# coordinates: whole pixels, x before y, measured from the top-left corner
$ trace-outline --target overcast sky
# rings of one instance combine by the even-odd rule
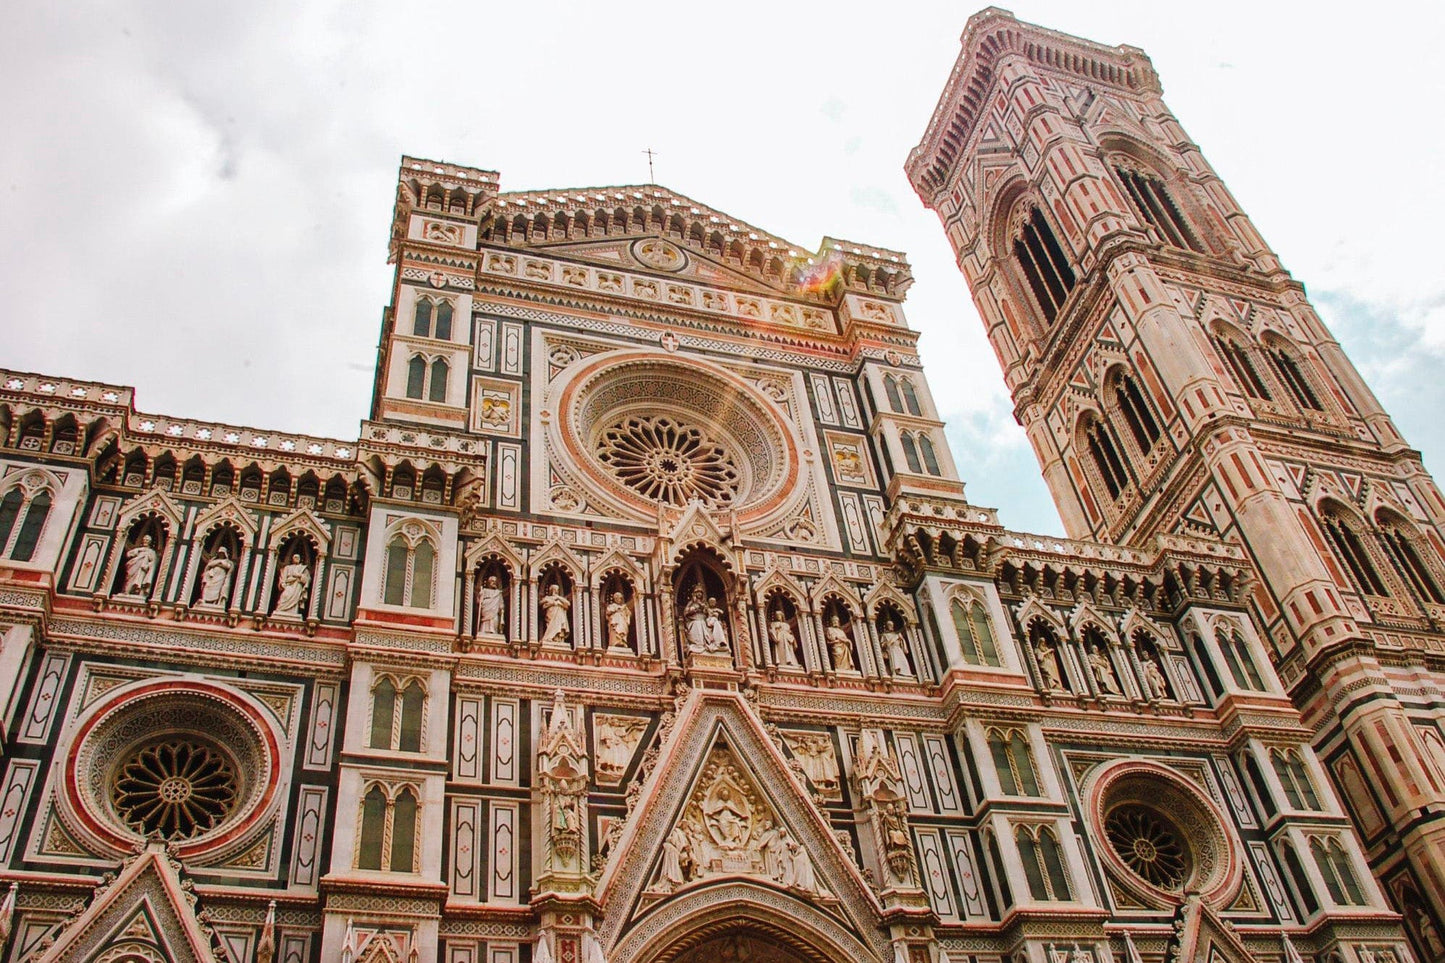
[[[657,182],[813,250],[825,234],[907,251],[916,276],[907,307],[971,502],[999,507],[1006,525],[1027,531],[1062,531],[940,228],[911,191],[901,165],[921,135],[957,53],[970,3],[384,3],[343,3],[93,3],[10,3],[0,37],[0,289],[5,309],[3,366],[135,386],[141,410],[353,439],[369,404],[377,332],[392,273],[383,261],[401,153],[500,170],[503,191],[644,183],[647,146],[657,150]],[[1291,270],[1430,467],[1445,468],[1445,286],[1439,225],[1445,224],[1441,51],[1445,46],[1441,4],[1215,2],[1208,4],[1039,0],[1012,6],[1018,17],[1100,41],[1144,47],[1162,77],[1167,102]]]

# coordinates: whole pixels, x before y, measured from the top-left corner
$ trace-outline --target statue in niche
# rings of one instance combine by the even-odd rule
[[[852,642],[847,633],[840,624],[839,616],[835,613],[829,617],[828,625],[825,630],[825,639],[832,659],[833,667],[836,671],[856,671],[853,657]]]
[[[493,574],[486,576],[478,593],[479,607],[478,614],[477,635],[499,635],[503,633],[504,625],[503,617],[504,595],[498,575]]]
[[[1064,691],[1054,648],[1045,638],[1039,638],[1034,645],[1034,652],[1045,688],[1052,691]]]
[[[723,617],[723,609],[717,605],[716,597],[706,597],[702,583],[694,584],[683,612],[683,618],[689,651],[697,653],[715,653],[728,651],[729,645],[727,630]]]
[[[905,641],[894,620],[890,618],[885,621],[879,640],[889,664],[890,671],[895,675],[910,677],[914,675],[910,662]]]
[[[311,582],[310,567],[303,562],[300,554],[292,554],[290,561],[280,570],[278,582],[280,590],[274,613],[279,616],[300,617]]]
[[[1145,686],[1150,699],[1169,699],[1169,693],[1167,679],[1155,658],[1141,652],[1140,658]]]
[[[139,542],[129,549],[125,554],[123,592],[127,595],[149,595],[153,586],[158,557],[150,534],[141,535]]]
[[[1096,682],[1101,692],[1110,695],[1118,695],[1120,691],[1113,667],[1107,655],[1100,646],[1091,644],[1088,648],[1087,659]]]
[[[799,664],[797,652],[797,642],[791,624],[786,620],[784,611],[780,606],[773,610],[772,619],[768,628],[768,634],[773,646],[773,656],[776,664],[788,667],[797,667]]]
[[[230,559],[228,549],[222,545],[205,564],[200,579],[200,601],[203,605],[224,607],[228,599],[231,574],[236,564]]]
[[[610,596],[605,612],[608,634],[608,647],[616,649],[629,649],[628,638],[632,620],[632,612],[622,592],[614,591]]]
[[[544,644],[554,643],[558,644],[565,643],[569,636],[568,613],[570,609],[570,601],[561,594],[561,588],[556,582],[547,587],[546,592],[541,602],[541,606],[544,618],[544,626],[540,641]]]

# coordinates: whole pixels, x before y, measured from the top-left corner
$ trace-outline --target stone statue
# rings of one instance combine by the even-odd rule
[[[775,663],[782,666],[795,667],[799,664],[797,654],[797,642],[791,625],[785,618],[785,612],[780,608],[774,608],[768,633],[773,645],[773,654]]]
[[[1087,658],[1096,682],[1101,692],[1105,694],[1116,695],[1120,693],[1113,667],[1106,653],[1098,645],[1089,645]]]
[[[684,868],[684,862],[691,860],[690,841],[683,827],[679,824],[673,828],[663,843],[663,857],[660,872],[660,879],[668,889],[674,889],[684,884],[688,878]]]
[[[200,579],[200,604],[224,607],[228,599],[231,574],[236,564],[229,558],[228,548],[221,546],[205,564]]]
[[[707,602],[705,626],[706,630],[706,647],[708,652],[719,652],[729,650],[729,641],[726,626],[723,617],[724,611],[717,603],[716,598],[708,597]]]
[[[689,652],[708,652],[707,603],[702,585],[700,583],[693,586],[683,612],[683,620]]]
[[[541,606],[544,617],[544,626],[540,640],[543,644],[556,643],[563,643],[568,639],[570,632],[568,621],[568,614],[570,607],[570,601],[564,597],[558,584],[554,583],[549,585],[541,602]]]
[[[124,570],[123,595],[149,595],[152,590],[158,558],[151,535],[141,535],[140,541],[126,552]]]
[[[311,581],[309,566],[304,563],[299,554],[293,554],[289,563],[282,568],[279,575],[280,592],[274,611],[274,615],[300,617]]]
[[[1153,657],[1141,656],[1143,675],[1148,694],[1151,699],[1167,699],[1169,695],[1167,679],[1158,663]]]
[[[498,576],[494,574],[486,577],[478,594],[479,603],[477,635],[499,635],[503,633],[504,627],[503,615],[504,595]]]
[[[632,619],[632,612],[622,592],[616,590],[611,595],[605,611],[608,631],[608,647],[623,649],[628,648],[628,637]]]
[[[1054,649],[1046,640],[1041,638],[1034,644],[1034,651],[1045,688],[1054,691],[1062,691],[1063,687],[1060,676]]]
[[[835,614],[830,616],[828,624],[825,630],[825,639],[828,645],[834,669],[838,671],[856,671],[852,651],[852,642],[847,633],[841,626],[839,616]]]
[[[884,624],[884,628],[879,637],[891,671],[894,675],[913,676],[906,645],[902,634],[898,631],[896,622],[889,618]]]
[[[811,861],[797,840],[787,838],[786,842],[790,864],[787,885],[812,895],[819,890]]]

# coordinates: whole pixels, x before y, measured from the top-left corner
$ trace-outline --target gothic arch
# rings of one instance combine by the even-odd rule
[[[866,945],[858,935],[809,902],[764,885],[743,880],[728,880],[686,892],[662,903],[640,918],[611,948],[608,959],[617,963],[672,963],[682,958],[682,954],[730,934],[748,934],[787,952],[799,963],[884,963],[883,947]]]

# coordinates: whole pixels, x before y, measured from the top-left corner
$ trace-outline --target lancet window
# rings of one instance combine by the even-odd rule
[[[1129,483],[1129,477],[1114,436],[1108,425],[1096,416],[1086,415],[1081,427],[1082,440],[1087,448],[1096,471],[1111,499],[1117,499]]]
[[[419,400],[424,399],[438,403],[446,403],[449,374],[449,365],[445,359],[437,358],[430,361],[420,355],[414,355],[408,362],[405,394],[407,398]]]
[[[1215,638],[1237,688],[1260,691],[1265,689],[1265,684],[1251,653],[1249,645],[1238,629],[1232,626],[1221,626],[1215,634]]]
[[[1255,365],[1252,351],[1232,334],[1221,330],[1216,330],[1210,334],[1209,338],[1217,353],[1225,361],[1240,387],[1250,397],[1267,401],[1272,399],[1271,392]]]
[[[1013,796],[1023,795],[1036,797],[1042,795],[1027,737],[1021,729],[991,729],[987,730],[987,741],[1002,793]]]
[[[411,540],[400,531],[387,543],[383,598],[384,604],[428,609],[432,603],[436,550],[431,540],[423,535]]]
[[[1418,536],[1410,523],[1394,513],[1383,510],[1376,515],[1379,538],[1396,568],[1409,584],[1421,601],[1436,604],[1445,604],[1445,596],[1434,573],[1417,547],[1416,540]]]
[[[1386,587],[1356,527],[1346,513],[1331,504],[1322,509],[1320,518],[1323,529],[1336,554],[1345,564],[1359,590],[1367,594],[1382,597],[1388,594]]]
[[[1200,252],[1204,252],[1204,247],[1176,204],[1163,181],[1156,177],[1126,166],[1116,166],[1115,171],[1141,219],[1154,228],[1162,240],[1173,247]]]
[[[1113,400],[1128,426],[1141,454],[1147,454],[1160,436],[1160,427],[1136,379],[1119,369],[1113,376],[1111,385]]]
[[[419,809],[416,789],[409,785],[390,790],[379,783],[373,783],[363,797],[357,863],[358,869],[410,873],[416,871],[416,841]]]
[[[1001,665],[997,647],[986,609],[978,600],[955,597],[950,603],[950,612],[963,655],[967,661],[977,664],[996,666]]]
[[[451,340],[454,309],[450,301],[419,297],[416,302],[413,323],[413,334],[418,337],[433,338],[440,340]]]
[[[0,557],[7,557],[16,561],[30,561],[49,517],[52,504],[51,494],[44,487],[30,492],[17,485],[0,498]]]
[[[1312,836],[1309,843],[1311,854],[1333,902],[1338,905],[1364,905],[1366,900],[1352,869],[1348,855],[1337,837]]]
[[[1277,776],[1288,803],[1292,809],[1317,811],[1321,809],[1320,802],[1301,754],[1295,749],[1276,749],[1269,750],[1271,764]]]
[[[372,720],[369,743],[371,748],[409,752],[421,752],[423,713],[425,701],[425,690],[420,681],[414,678],[406,680],[403,686],[389,675],[381,675],[372,688]]]
[[[1299,361],[1292,351],[1279,342],[1266,345],[1265,353],[1279,381],[1283,383],[1299,407],[1322,412],[1324,407]]]
[[[1034,207],[1020,226],[1013,244],[1014,256],[1047,322],[1052,323],[1077,280],[1056,237],[1038,208]]]
[[[1014,835],[1032,899],[1037,900],[1059,901],[1072,899],[1064,866],[1062,851],[1052,826],[1018,826]]]

